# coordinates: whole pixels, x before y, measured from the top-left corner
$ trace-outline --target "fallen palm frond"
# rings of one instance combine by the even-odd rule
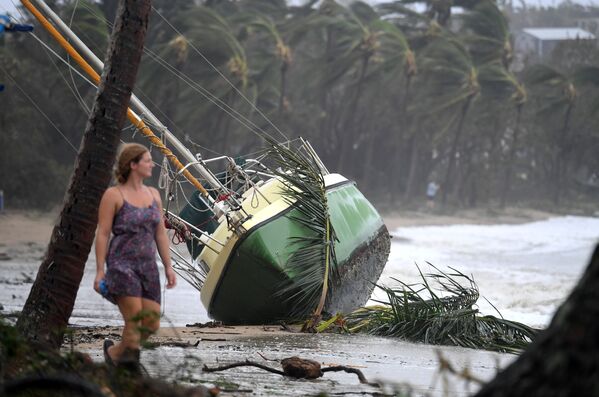
[[[481,316],[476,304],[479,298],[479,290],[473,279],[454,269],[454,273],[449,274],[436,269],[437,273],[424,275],[419,268],[422,284],[407,284],[394,278],[400,285],[400,289],[376,285],[387,294],[388,302],[377,301],[380,305],[357,309],[346,318],[346,325],[351,332],[365,332],[376,335],[397,337],[411,341],[431,344],[450,345],[512,353],[521,352],[533,339],[539,330],[520,323],[488,315]],[[429,279],[436,282],[442,295],[437,294],[430,284]],[[459,281],[465,281],[466,286]]]
[[[336,265],[334,250],[335,233],[330,220],[326,191],[323,175],[316,161],[309,152],[294,151],[286,146],[267,139],[271,146],[270,151],[271,157],[278,167],[272,172],[283,181],[283,198],[298,210],[294,215],[287,216],[309,232],[304,235],[291,237],[289,244],[296,248],[285,265],[285,271],[292,275],[290,282],[280,286],[279,296],[294,302],[295,310],[291,317],[303,317],[310,312],[314,313],[313,325],[317,323],[325,303],[326,298],[335,275]]]

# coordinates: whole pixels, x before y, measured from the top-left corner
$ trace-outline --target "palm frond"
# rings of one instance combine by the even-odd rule
[[[274,173],[283,183],[283,198],[297,210],[296,215],[289,215],[290,219],[302,226],[305,232],[303,236],[293,236],[288,243],[294,247],[294,252],[289,258],[284,269],[290,277],[288,282],[278,288],[278,296],[283,299],[291,300],[294,304],[294,310],[291,314],[292,317],[304,317],[312,311],[316,317],[320,315],[336,273],[336,261],[334,249],[335,233],[330,221],[325,185],[323,175],[314,158],[309,153],[293,150],[266,137],[270,145],[270,156],[277,166]]]
[[[393,288],[377,285],[387,296],[387,302],[379,301],[380,305],[357,309],[346,318],[346,325],[351,332],[365,332],[376,335],[396,337],[416,342],[445,345],[451,345],[504,352],[515,353],[523,349],[533,340],[538,330],[520,323],[488,315],[481,316],[476,305],[480,295],[477,285],[472,278],[453,268],[451,273],[443,272],[431,265],[437,273],[424,274],[419,270],[422,280],[421,284],[411,285],[396,279],[401,288]],[[432,287],[430,281],[437,283],[437,290],[442,296]]]

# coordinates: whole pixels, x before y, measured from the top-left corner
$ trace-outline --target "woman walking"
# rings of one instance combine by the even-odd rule
[[[169,255],[169,243],[162,217],[162,205],[159,193],[156,189],[144,185],[143,181],[151,176],[154,165],[150,152],[145,146],[133,143],[123,145],[118,157],[115,173],[118,184],[106,190],[100,202],[96,240],[96,253],[97,273],[94,282],[94,289],[119,308],[125,322],[121,342],[116,344],[107,338],[104,343],[104,354],[107,364],[112,365],[124,360],[138,359],[139,355],[140,343],[159,328],[159,318],[161,298],[160,281],[156,258],[156,247],[164,266],[168,289],[176,286],[176,278]]]

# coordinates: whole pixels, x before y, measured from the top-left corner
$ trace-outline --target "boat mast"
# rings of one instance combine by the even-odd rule
[[[193,155],[168,129],[133,93],[130,101],[132,106],[152,123],[158,127],[167,140],[212,187],[224,194],[229,192],[204,165],[196,159]],[[102,70],[104,66],[100,59],[91,51],[43,0],[33,0],[49,17],[58,27],[92,63],[96,69]],[[98,73],[79,55],[73,48],[69,49],[70,44],[61,42],[59,33],[50,31],[54,27],[44,22],[45,18],[33,7],[29,0],[21,0],[22,4],[34,15],[51,34],[73,57],[85,71],[89,75],[98,83],[99,79]],[[147,126],[139,116],[129,109],[128,114],[130,121],[144,133],[155,145],[158,138]],[[202,194],[213,206],[215,201],[206,190],[186,169],[184,175]],[[168,154],[161,149],[180,171],[184,167],[168,149]],[[235,198],[228,196],[234,208],[240,208],[239,204]]]

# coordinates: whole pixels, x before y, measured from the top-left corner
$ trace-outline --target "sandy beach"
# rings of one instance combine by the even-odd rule
[[[494,211],[483,209],[463,210],[457,211],[449,215],[427,212],[403,211],[393,211],[382,213],[385,223],[390,231],[400,227],[465,224],[516,224],[546,219],[557,214],[526,208],[507,208],[501,211]],[[53,226],[57,219],[59,214],[57,210],[44,212],[35,210],[31,211],[17,210],[7,210],[0,214],[0,247],[14,247],[21,244],[47,244],[51,234]]]
[[[167,318],[158,334],[152,337],[153,348],[144,351],[142,362],[150,374],[170,379],[185,377],[193,382],[217,386],[229,391],[222,395],[299,395],[316,394],[323,389],[332,393],[373,395],[381,391],[359,383],[354,374],[334,373],[315,381],[293,381],[252,368],[243,368],[210,374],[201,372],[202,365],[214,366],[248,359],[276,367],[277,363],[265,359],[280,360],[293,355],[316,360],[323,365],[345,365],[359,367],[369,380],[380,380],[394,384],[409,384],[415,395],[439,395],[468,396],[477,387],[454,377],[445,385],[439,372],[439,353],[449,359],[457,369],[467,368],[479,378],[487,380],[514,359],[513,355],[454,347],[425,345],[365,335],[321,334],[303,334],[295,327],[277,325],[259,326],[225,326],[217,324],[205,324],[206,318],[200,319],[183,311],[183,323],[178,319],[176,327],[170,326]],[[18,311],[25,299],[49,240],[58,213],[29,213],[21,211],[8,211],[0,215],[0,283],[6,284],[4,311]],[[383,213],[384,220],[392,234],[406,228],[436,225],[475,225],[520,224],[552,218],[554,214],[528,209],[509,209],[501,213],[478,210],[463,211],[451,215],[411,212]],[[87,353],[96,361],[103,361],[101,349],[104,338],[118,339],[122,329],[117,326],[97,326],[97,314],[116,316],[106,324],[119,324],[118,315],[114,308],[96,297],[87,285],[91,285],[93,269],[87,269],[77,300],[78,309],[91,326],[76,325],[65,337],[64,349],[74,349]],[[197,298],[197,291],[192,291],[187,295],[171,295],[165,304],[167,314],[174,304]],[[190,326],[179,326],[189,319]],[[178,288],[175,294],[183,292],[184,288]]]

